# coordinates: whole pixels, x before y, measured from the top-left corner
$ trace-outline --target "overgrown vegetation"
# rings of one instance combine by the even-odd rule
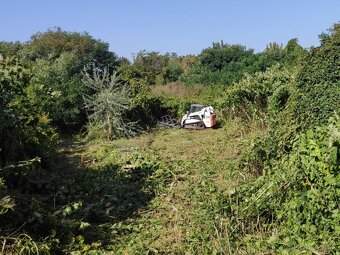
[[[28,43],[0,42],[0,232],[1,252],[5,254],[266,254],[335,254],[340,248],[339,168],[340,156],[340,75],[339,66],[340,24],[335,24],[329,31],[320,35],[321,45],[307,51],[298,44],[297,39],[290,40],[286,46],[270,43],[263,52],[256,53],[244,46],[226,44],[222,41],[202,50],[201,54],[184,56],[142,51],[136,54],[132,62],[109,51],[109,45],[84,33],[65,32],[59,28],[35,34]],[[179,119],[192,102],[213,105],[223,128],[192,132],[182,130],[159,129],[155,125],[160,116],[167,114]]]

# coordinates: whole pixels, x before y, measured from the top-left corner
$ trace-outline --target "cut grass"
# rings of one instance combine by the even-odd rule
[[[159,189],[155,191],[155,196],[146,207],[138,211],[134,217],[130,217],[113,228],[129,228],[129,231],[119,231],[124,234],[119,235],[108,248],[118,254],[152,254],[156,253],[177,254],[232,254],[231,246],[228,240],[228,234],[226,226],[228,220],[221,215],[221,200],[226,196],[241,182],[252,177],[248,172],[239,172],[238,168],[240,152],[245,149],[252,137],[261,131],[244,132],[238,122],[229,122],[226,129],[209,129],[198,131],[191,131],[180,129],[161,129],[130,139],[122,139],[108,143],[93,143],[82,154],[83,162],[94,168],[108,164],[117,164],[127,169],[133,168],[133,160],[136,156],[152,158],[161,164],[164,169],[153,177],[165,180]]]

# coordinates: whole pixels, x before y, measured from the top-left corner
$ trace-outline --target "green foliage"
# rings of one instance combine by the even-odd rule
[[[144,84],[148,86],[153,85],[161,85],[173,82],[178,81],[181,75],[191,62],[190,58],[179,57],[174,53],[170,54],[168,53],[161,55],[157,52],[146,52],[145,50],[137,53],[132,63],[128,61],[122,59],[119,66],[118,70],[124,80],[133,86]]]
[[[5,185],[4,179],[0,177],[0,216],[8,212],[9,209],[13,210],[13,209],[15,205],[14,201],[9,197],[11,196],[6,195],[4,191]]]
[[[255,54],[252,49],[246,49],[246,47],[241,45],[232,45],[224,44],[223,41],[220,43],[213,43],[213,47],[204,49],[199,56],[199,62],[191,65],[188,71],[181,76],[181,81],[182,81],[188,84],[217,84],[230,85],[234,82],[240,81],[247,74],[251,75],[257,72],[264,72],[268,68],[277,64],[293,69],[304,56],[306,52],[297,42],[297,39],[291,39],[285,47],[276,43],[270,43],[263,52]]]
[[[294,66],[298,66],[306,55],[307,55],[308,52],[299,45],[298,42],[297,38],[295,38],[290,40],[289,40],[285,48],[285,61],[286,67],[290,67],[294,68]]]
[[[320,35],[321,46],[314,48],[312,48],[305,60],[305,63],[298,77],[297,82],[299,87],[302,87],[307,84],[311,86],[324,82],[333,83],[337,83],[340,77],[340,72],[338,69],[339,64],[339,60],[337,57],[339,53],[340,29],[340,24],[336,24],[330,29],[328,34],[324,33]]]
[[[340,145],[339,140],[340,118],[336,116],[331,118],[329,126],[310,130],[297,137],[291,153],[274,162],[265,169],[265,174],[255,181],[240,186],[230,197],[227,202],[228,214],[232,215],[231,229],[235,228],[237,232],[237,238],[240,242],[244,236],[258,234],[254,230],[263,228],[269,235],[272,231],[274,235],[262,240],[264,249],[272,248],[281,249],[296,247],[319,250],[327,253],[336,250],[339,242],[340,234],[338,227],[340,219],[338,202],[340,198],[339,193],[339,179]],[[278,226],[279,235],[274,234]]]
[[[214,71],[209,70],[205,67],[199,64],[194,64],[196,65],[192,65],[189,71],[181,76],[180,79],[183,83],[190,85],[198,84],[219,85],[221,84],[228,85],[237,80],[234,75],[235,74],[234,72]]]
[[[0,98],[0,167],[9,162],[20,160],[38,155],[44,155],[48,153],[51,148],[50,146],[56,138],[56,134],[54,130],[50,125],[50,121],[48,116],[43,110],[41,105],[34,99],[45,92],[39,91],[32,92],[30,81],[32,75],[29,70],[25,68],[15,59],[6,58],[0,62],[0,88],[2,92]]]
[[[138,121],[138,124],[145,128],[149,128],[155,126],[162,116],[169,115],[173,118],[179,121],[192,102],[193,99],[183,98],[179,98],[175,96],[166,96],[162,95],[158,96],[150,95],[148,95],[135,97],[132,102],[132,106],[128,114],[129,118],[135,121]]]
[[[44,110],[50,114],[54,123],[61,127],[74,127],[77,125],[84,124],[85,120],[85,116],[84,110],[79,106],[83,104],[83,99],[81,95],[87,92],[88,90],[81,81],[81,71],[83,68],[83,64],[75,53],[64,52],[59,57],[54,60],[38,59],[32,67],[32,71],[34,74],[32,81],[35,87],[41,88],[47,93],[40,96],[43,96],[37,99],[43,107]]]
[[[38,99],[41,103],[45,112],[49,113],[53,123],[62,131],[66,132],[78,130],[86,123],[86,116],[85,112],[82,108],[83,102],[82,94],[87,92],[87,89],[81,81],[84,67],[88,68],[87,72],[92,73],[91,66],[95,63],[96,67],[102,69],[107,67],[111,73],[115,69],[118,63],[117,57],[113,52],[109,51],[109,45],[99,40],[96,40],[86,33],[66,32],[59,28],[54,29],[50,29],[46,32],[34,34],[29,42],[23,45],[21,49],[17,51],[16,55],[20,60],[31,68],[33,77],[32,82],[36,88],[42,86],[47,93],[54,93],[53,99],[43,96]]]
[[[256,74],[256,78],[243,84],[244,79],[231,90],[226,92],[231,96],[226,97],[227,106],[243,106],[236,109],[234,116],[238,116],[245,112],[243,119],[254,122],[254,116],[262,116],[268,129],[266,134],[253,141],[241,166],[251,170],[258,178],[253,182],[240,186],[228,199],[228,213],[232,214],[231,229],[236,232],[234,241],[247,247],[248,251],[274,250],[279,252],[289,249],[332,252],[338,249],[339,231],[336,227],[339,223],[338,206],[339,196],[338,192],[339,166],[339,143],[337,142],[339,129],[339,118],[332,119],[328,127],[323,127],[331,115],[340,110],[340,89],[337,77],[338,38],[335,26],[329,35],[325,35],[320,47],[313,49],[306,55],[304,50],[297,44],[296,40],[291,40],[285,48],[273,46],[271,50],[284,60],[285,68],[275,72],[279,82],[268,78],[272,68],[263,73]],[[328,59],[335,59],[334,63]]]
[[[256,54],[256,61],[254,65],[257,71],[264,71],[268,68],[274,65],[278,64],[282,64],[284,63],[285,55],[285,51],[283,45],[280,45],[274,42],[275,43],[269,43],[266,47],[263,52],[260,52]]]
[[[0,41],[0,55],[2,55],[2,57],[15,57],[20,50],[21,50],[23,46],[24,45],[19,42],[10,42]]]
[[[108,66],[112,67],[116,64],[117,56],[108,50],[109,46],[107,43],[95,39],[86,33],[68,32],[64,31],[60,28],[56,28],[54,29],[50,29],[45,32],[39,32],[33,35],[32,36],[30,41],[24,48],[21,54],[25,58],[30,60],[43,59],[53,60],[59,57],[66,52],[75,54],[83,64],[89,64],[96,63],[97,67],[102,68]]]
[[[253,50],[247,50],[246,47],[239,45],[229,45],[222,42],[220,43],[213,43],[213,47],[204,49],[199,56],[199,63],[193,66],[181,79],[184,82],[190,84],[221,84],[228,85],[235,81],[238,81],[247,72],[253,72],[252,69],[253,61],[255,60]]]
[[[247,50],[245,46],[239,45],[232,45],[224,44],[223,41],[220,43],[213,43],[213,48],[204,49],[201,53],[199,57],[201,64],[209,70],[213,71],[222,71],[220,70],[234,71],[238,72],[239,67],[243,65],[243,64],[247,64],[248,59],[253,56],[253,50]]]
[[[183,70],[179,64],[174,63],[170,63],[165,67],[163,77],[165,83],[175,82],[175,81],[179,80],[179,78],[183,72]]]
[[[328,61],[338,55],[338,46],[336,33],[333,29],[330,35],[325,36],[327,43],[322,42],[320,47],[313,49],[306,55],[295,41],[290,41],[286,48],[285,62],[296,65],[297,71],[285,71],[292,74],[297,73],[296,80],[293,75],[268,94],[263,94],[266,104],[265,121],[269,128],[266,135],[255,140],[251,144],[250,151],[242,165],[250,169],[259,177],[256,181],[241,186],[230,196],[227,211],[232,214],[232,220],[231,229],[236,230],[235,241],[246,246],[250,250],[270,250],[283,251],[289,249],[303,249],[312,251],[333,252],[338,249],[339,237],[339,215],[338,211],[339,187],[339,117],[332,118],[328,127],[315,128],[315,126],[325,124],[330,116],[340,109],[339,104],[340,87],[337,78],[337,62]],[[248,93],[239,97],[247,99]],[[250,96],[258,94],[251,90]],[[297,62],[303,58],[302,64]],[[262,88],[258,84],[253,87]]]
[[[320,37],[322,46],[312,49],[305,59],[301,70],[297,76],[297,93],[295,99],[294,115],[298,115],[298,123],[304,128],[327,123],[327,119],[333,114],[334,110],[340,110],[340,72],[339,68],[340,64],[339,56],[340,44],[340,24],[335,24],[328,34],[322,34]]]
[[[259,120],[263,123],[269,110],[273,112],[281,109],[285,104],[289,96],[289,88],[293,80],[293,73],[279,66],[274,66],[264,72],[260,72],[253,75],[248,75],[237,83],[227,89],[223,96],[218,100],[219,107],[222,111],[225,118],[230,118],[237,117],[242,119],[247,122],[251,122]]]
[[[298,66],[299,66],[302,60],[306,56],[307,52],[298,44],[298,40],[296,38],[288,41],[286,46],[280,45],[276,43],[271,43],[267,45],[264,51],[256,54],[256,59],[254,65],[255,70],[260,71],[264,71],[268,68],[279,63],[289,69],[294,70]]]
[[[106,68],[102,72],[94,67],[93,70],[92,76],[86,73],[83,76],[82,82],[92,91],[91,95],[85,93],[84,97],[85,107],[88,112],[88,117],[89,121],[88,128],[88,133],[89,137],[103,136],[110,140],[121,136],[130,136],[135,135],[137,130],[136,123],[132,123],[127,120],[125,115],[130,107],[130,92],[127,86],[122,83],[115,71],[111,76]]]
[[[277,150],[273,148],[277,153],[277,155],[285,154],[291,150],[295,136],[300,132],[318,126],[326,124],[330,116],[339,111],[340,107],[340,84],[337,78],[339,63],[336,63],[339,50],[339,37],[335,27],[328,36],[324,35],[322,37],[328,38],[321,42],[321,46],[311,50],[308,54],[304,56],[303,61],[297,67],[295,71],[290,71],[295,74],[290,86],[286,87],[282,87],[276,91],[270,99],[268,111],[266,118],[269,129],[268,139],[272,139],[271,144],[278,144]],[[293,55],[299,52],[298,56],[300,56],[300,50],[293,41],[288,45]],[[329,59],[334,59],[334,61],[329,61]]]
[[[145,50],[137,53],[132,64],[126,63],[119,68],[119,73],[121,73],[122,79],[129,82],[133,85],[139,82],[144,83],[148,85],[152,85],[156,84],[158,77],[162,77],[162,73],[165,66],[168,60],[167,56],[163,56],[156,52],[146,52]]]
[[[294,173],[290,177],[291,182],[289,191],[287,193],[287,199],[278,213],[278,218],[283,220],[286,234],[292,235],[298,242],[305,238],[312,239],[322,242],[325,237],[329,237],[337,243],[340,239],[340,229],[337,227],[340,220],[339,204],[335,201],[340,201],[340,195],[338,191],[340,187],[339,183],[340,179],[339,169],[340,157],[340,142],[339,138],[340,124],[340,119],[336,115],[336,120],[331,118],[331,124],[327,128],[319,129],[315,132],[310,130],[305,134],[301,135],[299,143],[293,147],[293,152],[291,153],[289,165],[287,170],[288,174]],[[293,224],[300,227],[291,227]],[[288,172],[291,168],[293,172]],[[306,199],[309,203],[305,203]]]

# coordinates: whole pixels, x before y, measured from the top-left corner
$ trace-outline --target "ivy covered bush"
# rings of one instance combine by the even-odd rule
[[[330,119],[328,126],[311,129],[302,134],[297,135],[291,153],[265,167],[263,175],[254,182],[250,182],[239,187],[226,201],[227,215],[231,215],[232,223],[230,227],[233,231],[237,231],[239,235],[249,239],[249,234],[254,241],[257,236],[251,236],[254,230],[260,230],[266,233],[266,237],[262,239],[261,247],[265,249],[278,249],[286,250],[293,247],[312,249],[316,248],[326,253],[339,248],[340,232],[340,211],[339,207],[340,195],[340,117],[336,115]],[[255,242],[249,246],[255,246]],[[328,244],[323,246],[324,242]]]
[[[339,116],[340,104],[339,61],[340,39],[340,27],[337,23],[327,34],[321,34],[321,47],[314,48],[306,55],[301,63],[291,75],[289,79],[276,86],[274,81],[269,82],[266,88],[272,88],[269,93],[263,95],[264,100],[258,100],[259,95],[255,90],[264,91],[265,79],[257,84],[253,78],[242,91],[241,86],[236,88],[237,93],[229,93],[229,98],[237,98],[233,101],[227,97],[226,102],[231,102],[242,109],[264,109],[266,113],[264,118],[267,129],[266,134],[254,140],[244,158],[241,167],[249,168],[255,171],[259,178],[238,187],[234,193],[230,195],[226,202],[227,213],[231,215],[231,229],[240,235],[234,241],[249,245],[250,250],[258,249],[282,251],[293,249],[299,249],[311,251],[316,250],[326,253],[339,249],[340,231],[340,209],[339,205],[340,197],[340,174],[339,170],[340,160],[340,121]],[[266,102],[262,108],[260,102]],[[261,234],[262,239],[255,235]],[[244,100],[237,100],[238,96]]]
[[[218,104],[224,115],[224,117],[231,118],[236,116],[247,122],[251,122],[260,119],[264,122],[266,116],[269,110],[275,111],[276,108],[280,108],[282,104],[284,104],[289,96],[289,88],[294,78],[294,74],[290,71],[278,65],[268,68],[265,72],[259,72],[253,75],[248,75],[244,78],[226,90],[223,96],[218,100]]]

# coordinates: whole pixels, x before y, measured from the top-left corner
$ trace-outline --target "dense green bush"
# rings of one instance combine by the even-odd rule
[[[18,42],[9,42],[1,41],[0,44],[0,54],[4,57],[13,57],[17,56],[18,52],[23,48],[23,44],[17,41]]]
[[[179,79],[179,78],[183,72],[183,70],[179,64],[174,63],[170,63],[165,67],[163,75],[164,83],[168,83],[178,81]]]
[[[19,63],[18,60],[11,58],[0,59],[0,88],[1,92],[0,97],[0,166],[13,161],[23,160],[38,155],[44,155],[49,151],[51,143],[55,140],[56,134],[54,130],[50,125],[49,115],[45,113],[36,98],[46,93],[43,89],[33,89],[30,83],[32,75],[29,70]]]
[[[27,178],[29,172],[23,172],[19,169],[25,168],[33,162],[39,161],[40,166],[40,160],[25,160],[38,156],[47,156],[53,149],[52,145],[56,140],[56,131],[51,127],[49,117],[43,110],[38,98],[46,92],[42,89],[34,88],[31,83],[32,73],[20,63],[17,59],[7,57],[0,59],[0,157],[0,169],[1,173],[0,182],[0,216],[3,218],[5,213],[12,213],[8,210],[14,208],[16,200],[12,201],[13,195],[9,196],[10,192],[9,188],[5,187],[5,179],[7,186],[12,186],[15,181],[22,177]],[[7,177],[10,175],[15,176],[15,180]],[[4,230],[1,226],[0,231]]]
[[[180,81],[186,84],[191,85],[197,84],[214,85],[229,85],[243,77],[244,73],[242,70],[237,67],[231,70],[225,71],[227,70],[221,70],[213,71],[201,65],[196,64],[192,66],[188,72],[181,75],[180,77]]]
[[[295,135],[298,133],[312,127],[322,125],[327,123],[329,117],[340,110],[340,93],[339,72],[338,67],[340,64],[338,59],[340,46],[339,26],[335,25],[333,29],[330,30],[330,34],[326,34],[321,35],[321,43],[320,47],[314,48],[304,57],[296,69],[296,76],[289,87],[282,88],[274,94],[269,105],[267,120],[269,128],[269,135],[279,146],[279,153],[290,152]]]
[[[54,29],[49,29],[45,32],[39,32],[31,36],[31,40],[18,52],[18,57],[20,57],[24,60],[30,61],[34,61],[38,59],[54,60],[60,57],[64,53],[74,53],[83,64],[84,65],[95,63],[98,68],[110,67],[111,68],[115,67],[117,63],[117,55],[109,50],[109,44],[95,39],[87,33],[68,32],[58,28]]]
[[[302,59],[306,55],[307,51],[300,46],[296,38],[288,41],[286,46],[280,45],[276,43],[269,43],[266,47],[264,51],[256,54],[256,59],[254,65],[255,71],[264,71],[268,68],[274,65],[279,64],[283,65],[287,68],[293,70],[300,64]]]
[[[213,43],[213,47],[204,49],[198,57],[199,61],[191,66],[188,71],[183,74],[180,78],[182,81],[188,84],[216,84],[231,85],[235,82],[237,82],[244,78],[246,74],[252,75],[257,72],[264,72],[266,69],[278,64],[284,66],[288,69],[294,70],[295,68],[306,53],[306,51],[297,43],[297,39],[292,39],[287,43],[286,47],[273,43],[268,44],[264,51],[255,54],[252,49],[246,49],[246,47],[241,45],[231,45],[222,43]]]
[[[169,115],[176,120],[179,121],[189,107],[191,103],[194,103],[192,98],[179,98],[172,96],[161,96],[147,95],[134,100],[133,101],[132,109],[130,110],[129,115],[130,119],[137,121],[141,126],[146,128],[154,126],[159,121],[161,117],[165,115]]]
[[[247,50],[245,46],[239,45],[234,45],[224,44],[223,41],[220,43],[213,43],[213,47],[205,49],[201,52],[200,57],[200,62],[211,71],[220,71],[227,68],[232,69],[233,64],[238,64],[238,62],[246,62],[246,58],[251,58],[253,55],[253,50]]]
[[[230,197],[227,203],[228,212],[232,214],[232,229],[237,232],[235,241],[249,246],[251,250],[257,249],[283,251],[288,249],[313,250],[328,253],[338,250],[340,234],[338,226],[340,221],[339,208],[339,177],[340,148],[339,138],[340,120],[337,114],[340,109],[340,101],[339,64],[338,60],[339,52],[339,26],[335,25],[328,35],[321,35],[321,46],[313,49],[297,63],[295,72],[287,71],[291,77],[272,89],[270,93],[260,94],[253,90],[242,90],[238,93],[235,101],[242,105],[248,105],[241,100],[257,102],[255,109],[261,109],[261,102],[265,102],[266,109],[265,122],[268,128],[265,135],[254,140],[242,165],[250,168],[259,176],[256,180],[240,186]],[[291,55],[304,56],[298,47],[295,51],[291,49]],[[262,90],[261,85],[267,82],[261,82],[248,87]],[[261,239],[255,236],[261,234]]]
[[[266,84],[265,80],[258,79],[258,83],[250,80],[248,86],[243,91],[241,85],[234,88],[239,95],[236,100],[243,108],[237,109],[236,113],[240,115],[243,112],[247,112],[246,116],[253,116],[259,109],[263,109],[261,103],[257,103],[255,107],[253,102],[255,98],[259,102],[266,102],[264,114],[265,123],[268,128],[267,134],[263,137],[254,141],[252,152],[246,161],[249,168],[255,168],[256,172],[261,172],[264,165],[269,164],[272,158],[280,157],[291,151],[296,135],[306,129],[325,124],[332,115],[340,110],[340,88],[338,67],[339,37],[338,27],[336,24],[329,34],[321,36],[321,46],[313,49],[306,56],[293,40],[287,46],[293,59],[299,58],[302,62],[296,64],[295,70],[291,67],[280,73],[281,78],[287,77],[286,81],[282,80],[282,84],[275,85],[275,81],[269,79],[269,86],[271,93],[262,93],[262,100],[258,100],[260,94],[255,90],[263,91],[262,86]],[[268,75],[270,69],[262,74],[258,74],[257,77]],[[229,104],[227,109],[233,109],[232,104]],[[243,106],[249,104],[249,97],[251,102],[250,107]],[[250,113],[243,109],[253,109]],[[334,61],[329,61],[329,59],[334,59]],[[287,75],[283,75],[285,71]]]
[[[294,112],[298,117],[298,121],[304,129],[318,124],[326,123],[328,118],[333,114],[334,110],[340,110],[340,61],[339,57],[340,45],[340,24],[335,24],[328,34],[324,34],[320,35],[321,43],[320,47],[313,48],[305,59],[301,70],[297,76],[297,80],[296,84],[297,88],[296,101]]]
[[[85,112],[81,105],[83,105],[83,101],[82,94],[88,92],[88,88],[83,85],[81,81],[81,70],[83,70],[83,64],[77,56],[73,53],[67,53],[62,53],[59,57],[54,60],[38,59],[32,67],[32,72],[34,75],[32,78],[32,83],[36,86],[40,86],[54,94],[54,97],[44,97],[44,94],[40,99],[45,111],[48,112],[51,117],[54,124],[61,128],[74,128],[85,123]]]
[[[188,84],[219,84],[230,85],[232,82],[240,80],[246,72],[253,73],[253,64],[255,57],[253,50],[247,50],[245,46],[239,45],[229,45],[222,42],[220,43],[213,43],[213,47],[204,49],[199,56],[199,63],[194,64],[181,78],[182,81]]]
[[[268,111],[276,111],[284,107],[285,103],[288,99],[289,95],[289,88],[294,78],[294,74],[286,69],[279,66],[274,66],[266,71],[257,73],[253,75],[248,75],[237,83],[227,89],[223,96],[218,101],[219,108],[222,109],[223,116],[227,118],[237,117],[242,119],[247,122],[258,120],[264,121]]]
[[[146,52],[145,50],[137,53],[132,64],[128,63],[125,63],[118,68],[118,70],[121,75],[123,80],[132,84],[135,85],[142,82],[148,85],[153,85],[159,82],[157,81],[163,78],[162,74],[167,63],[169,59],[168,56],[161,55],[157,52]],[[163,81],[159,83],[163,84]]]
[[[262,248],[267,249],[279,248],[284,249],[295,247],[299,247],[318,250],[324,252],[335,251],[339,243],[340,233],[339,224],[340,220],[339,205],[336,201],[340,201],[339,186],[340,174],[339,170],[340,156],[340,119],[337,115],[331,118],[327,127],[316,128],[297,136],[291,153],[286,155],[265,168],[263,175],[254,182],[242,185],[231,195],[227,202],[228,214],[232,215],[232,223],[231,228],[236,228],[239,241],[245,235],[256,235],[256,229],[265,230],[268,237],[264,242]]]
[[[55,28],[41,33],[37,33],[32,36],[30,41],[22,44],[16,43],[6,43],[2,42],[0,45],[0,53],[4,56],[13,56],[20,60],[26,67],[31,69],[32,83],[37,88],[43,86],[45,90],[54,93],[55,97],[52,99],[41,94],[40,102],[45,112],[49,114],[54,126],[65,132],[78,130],[86,123],[86,115],[84,109],[82,109],[83,102],[82,93],[85,93],[87,88],[81,82],[82,75],[81,74],[85,67],[91,72],[92,63],[95,63],[98,69],[109,68],[110,73],[118,66],[117,57],[113,52],[109,51],[109,45],[99,40],[96,40],[86,33],[66,32],[59,28]]]

